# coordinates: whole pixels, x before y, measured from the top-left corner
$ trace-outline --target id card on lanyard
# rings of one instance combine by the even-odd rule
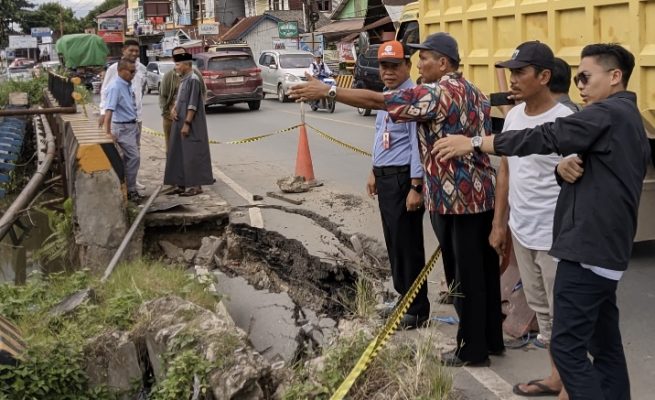
[[[390,133],[388,129],[389,117],[388,113],[385,118],[385,125],[383,133],[382,141],[383,147],[386,150],[390,149],[391,145],[391,142]]]

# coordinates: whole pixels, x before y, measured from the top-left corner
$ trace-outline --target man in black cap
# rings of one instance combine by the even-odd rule
[[[547,254],[552,244],[553,215],[560,190],[554,172],[560,162],[576,164],[575,160],[568,159],[564,161],[558,153],[526,157],[502,157],[497,176],[495,211],[490,243],[500,255],[505,253],[508,227],[511,233],[513,247],[527,303],[535,313],[540,333],[534,343],[549,348],[552,328],[552,297],[557,263]],[[574,113],[569,108],[554,99],[550,89],[555,61],[554,53],[546,44],[536,41],[527,41],[518,46],[511,59],[496,64],[496,68],[506,68],[510,70],[510,85],[513,98],[520,102],[507,113],[502,131],[530,128]],[[551,362],[551,374],[547,378],[534,380],[514,386],[513,393],[524,396],[556,395],[561,391],[562,383],[555,367]]]
[[[457,41],[445,32],[429,35],[422,44],[409,46],[420,50],[418,67],[424,84],[411,88],[382,93],[361,89],[335,88],[313,80],[293,87],[290,92],[291,97],[304,101],[330,96],[341,102],[356,107],[386,110],[394,122],[416,121],[418,125],[419,146],[425,175],[426,205],[429,211],[433,227],[441,246],[446,280],[450,290],[456,293],[454,304],[460,320],[457,335],[457,347],[452,351],[442,354],[442,363],[453,366],[489,366],[489,354],[498,355],[504,352],[500,297],[499,258],[488,242],[493,216],[495,189],[495,172],[488,157],[481,153],[448,162],[438,162],[431,154],[432,146],[439,138],[451,135],[459,135],[469,138],[491,135],[490,103],[477,87],[465,79],[458,70],[460,62]]]

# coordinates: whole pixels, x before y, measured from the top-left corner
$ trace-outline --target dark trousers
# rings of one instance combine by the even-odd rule
[[[460,321],[457,333],[457,355],[461,360],[471,362],[479,362],[487,359],[489,351],[501,351],[504,347],[502,329],[502,318],[500,294],[500,276],[498,255],[488,242],[493,216],[493,210],[479,214],[451,215],[431,214],[431,221],[442,250],[442,258],[446,274],[454,274],[453,283],[454,305]]]
[[[425,208],[415,211],[406,211],[406,199],[411,187],[411,179],[409,171],[400,173],[382,176],[376,176],[376,185],[384,235],[390,263],[394,288],[400,295],[405,295],[424,266],[425,262],[424,244],[422,222]],[[427,284],[423,284],[407,313],[415,315],[430,315],[430,305],[427,294]]]
[[[616,290],[618,282],[600,276],[574,262],[562,260],[558,265],[554,287],[554,316],[551,343],[551,355],[571,400],[630,400],[630,388],[628,372],[619,329],[619,313],[616,303]],[[593,361],[589,360],[588,353],[593,357]]]

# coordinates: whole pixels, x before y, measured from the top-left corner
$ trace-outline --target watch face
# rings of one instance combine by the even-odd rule
[[[480,136],[476,136],[472,138],[472,143],[474,147],[480,147],[482,144],[482,137]]]

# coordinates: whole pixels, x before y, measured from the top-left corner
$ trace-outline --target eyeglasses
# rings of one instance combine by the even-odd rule
[[[591,76],[591,74],[583,72],[579,73],[573,77],[573,81],[577,87],[579,83],[582,83],[582,85],[587,85]],[[609,69],[604,71],[605,72],[610,72],[615,70],[618,68],[613,68]]]

